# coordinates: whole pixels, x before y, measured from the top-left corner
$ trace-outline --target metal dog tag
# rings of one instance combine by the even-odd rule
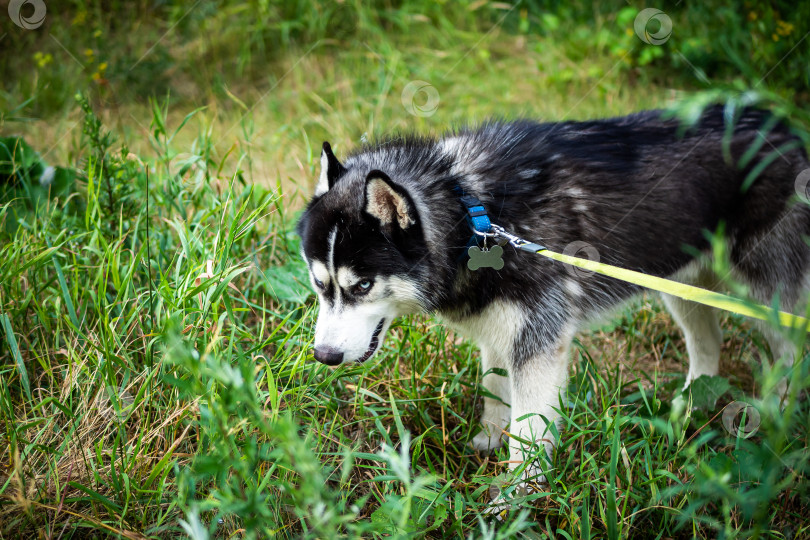
[[[496,245],[489,249],[482,249],[476,246],[472,246],[468,250],[469,259],[467,263],[468,268],[473,271],[483,268],[492,268],[496,270],[501,270],[504,266],[504,262],[502,258],[503,249],[500,245]]]

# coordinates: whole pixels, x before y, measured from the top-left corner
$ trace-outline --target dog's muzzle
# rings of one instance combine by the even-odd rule
[[[329,346],[314,347],[313,355],[316,360],[328,366],[336,366],[342,363],[344,356],[343,352]],[[384,318],[380,320],[373,333],[367,351],[361,357],[356,360],[359,363],[364,362],[373,355],[379,345],[380,339],[380,335],[384,326],[385,320]]]

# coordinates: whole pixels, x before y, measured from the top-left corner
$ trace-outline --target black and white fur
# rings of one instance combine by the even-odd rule
[[[607,120],[562,123],[494,122],[439,138],[403,137],[360,149],[340,163],[326,142],[322,150],[320,175],[314,196],[299,224],[302,247],[320,303],[314,346],[314,358],[331,365],[366,360],[376,352],[390,323],[400,315],[419,312],[434,313],[480,347],[485,388],[502,400],[486,398],[481,430],[471,443],[481,451],[499,445],[505,429],[521,438],[553,444],[546,422],[555,422],[560,390],[566,386],[570,342],[583,323],[640,291],[638,287],[596,274],[579,273],[545,258],[505,247],[503,270],[467,270],[463,253],[471,234],[455,185],[484,202],[493,221],[511,232],[561,253],[575,241],[595,247],[602,262],[711,288],[717,280],[694,253],[709,254],[707,234],[724,224],[734,277],[748,285],[754,298],[767,303],[778,293],[784,309],[792,310],[808,286],[810,208],[794,201],[794,180],[810,165],[802,148],[785,150],[761,172],[748,190],[741,190],[746,175],[777,148],[795,139],[782,123],[766,130],[767,113],[750,109],[735,118],[717,107],[707,110],[698,124],[687,129],[655,110]],[[685,333],[690,362],[687,383],[704,374],[717,374],[722,339],[715,312],[709,308],[664,295],[664,301]],[[792,364],[794,349],[779,333],[764,328],[775,356]],[[523,461],[524,449],[516,437],[509,437],[512,467]],[[755,148],[753,158],[741,166],[741,160],[748,149]],[[540,472],[531,464],[524,472],[526,479]],[[490,372],[493,367],[506,369],[508,378]]]

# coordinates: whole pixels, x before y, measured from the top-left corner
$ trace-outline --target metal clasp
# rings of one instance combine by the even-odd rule
[[[507,231],[503,227],[491,223],[490,232],[482,232],[472,229],[475,235],[483,237],[486,245],[486,238],[493,238],[497,244],[502,246],[508,243],[518,249],[524,246],[530,245],[540,247],[542,247],[524,239]]]
[[[508,232],[502,227],[498,225],[493,224],[490,230],[495,231],[491,234],[499,240],[503,240],[505,244],[507,242],[517,248],[519,248],[523,245],[530,243],[523,239],[518,236]]]

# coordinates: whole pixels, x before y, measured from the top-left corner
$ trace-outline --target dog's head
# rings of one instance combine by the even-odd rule
[[[326,365],[365,361],[377,351],[391,322],[398,316],[423,310],[425,305],[421,298],[412,270],[424,253],[424,239],[420,217],[411,194],[397,180],[396,171],[385,171],[374,168],[365,161],[351,158],[343,166],[334,155],[328,143],[324,143],[321,158],[321,172],[314,196],[298,224],[302,255],[307,263],[312,284],[319,297],[319,311],[315,334],[314,357]]]

